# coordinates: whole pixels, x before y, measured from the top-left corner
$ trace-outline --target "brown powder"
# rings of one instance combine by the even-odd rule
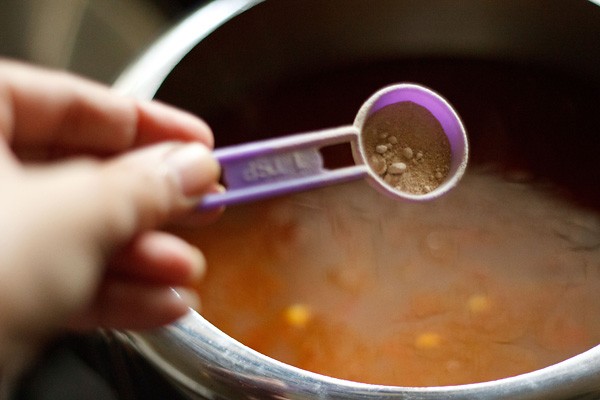
[[[366,120],[362,133],[363,144],[370,167],[389,185],[397,190],[413,194],[425,194],[433,190],[441,184],[448,174],[451,161],[451,155],[450,144],[439,121],[425,108],[412,102],[407,101],[388,105],[377,111]]]

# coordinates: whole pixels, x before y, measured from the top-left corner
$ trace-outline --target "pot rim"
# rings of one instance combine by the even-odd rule
[[[120,337],[171,379],[192,393],[211,398],[212,392],[184,371],[156,346],[157,340],[176,340],[179,352],[183,349],[188,357],[201,346],[203,352],[209,352],[214,356],[222,373],[224,366],[251,379],[268,378],[255,383],[255,388],[277,387],[288,393],[300,393],[308,398],[312,396],[346,399],[373,398],[438,399],[441,393],[448,399],[497,398],[532,399],[532,392],[547,399],[570,393],[574,387],[580,392],[597,390],[600,385],[598,379],[600,368],[600,345],[561,362],[527,373],[494,381],[452,386],[418,387],[387,386],[362,383],[333,378],[297,368],[273,359],[255,351],[230,337],[218,329],[195,311],[191,310],[186,316],[172,324],[151,332],[124,332]],[[211,0],[165,34],[122,73],[112,87],[120,93],[146,100],[152,99],[163,82],[179,62],[202,40],[228,21],[265,0]],[[221,353],[224,346],[241,351],[244,358],[231,360],[231,352]],[[585,0],[599,5],[600,0]],[[268,367],[256,368],[258,362]],[[197,344],[192,343],[194,338],[199,339]],[[254,368],[253,374],[247,374]]]
[[[180,356],[185,355],[193,363],[196,354],[213,354],[215,359],[209,361],[215,364],[216,378],[233,377],[249,390],[267,390],[275,388],[286,393],[302,394],[308,397],[326,393],[328,398],[335,399],[393,398],[400,399],[439,399],[440,393],[449,399],[471,399],[475,398],[498,399],[530,399],[534,392],[536,397],[548,399],[569,394],[575,386],[580,392],[584,387],[591,391],[598,388],[598,367],[600,363],[600,345],[553,365],[523,374],[491,381],[449,386],[413,387],[370,384],[336,378],[301,369],[269,357],[250,348],[221,331],[191,308],[187,315],[172,324],[151,332],[125,332],[122,338],[171,379],[191,392],[208,396],[210,391],[181,368],[185,363],[176,363],[166,354],[175,349]],[[157,341],[178,341],[175,346],[160,347]],[[560,377],[560,387],[557,387],[556,377]]]
[[[113,84],[113,89],[120,93],[146,100],[152,99],[161,85],[169,74],[188,52],[198,43],[228,21],[265,0],[213,0],[201,7],[165,33],[122,73]]]

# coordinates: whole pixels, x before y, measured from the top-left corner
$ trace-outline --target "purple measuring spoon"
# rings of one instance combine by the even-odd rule
[[[222,206],[249,202],[267,198],[361,179],[365,179],[378,190],[394,198],[415,201],[431,200],[440,196],[454,187],[463,175],[466,168],[468,156],[468,143],[464,127],[457,114],[445,99],[429,89],[415,84],[396,84],[382,89],[373,94],[361,107],[352,125],[254,142],[214,150],[214,155],[221,165],[224,181],[227,187],[225,192],[205,195],[198,206],[198,210],[206,210]],[[385,183],[369,166],[366,161],[367,156],[360,139],[361,132],[366,120],[371,114],[388,105],[406,101],[412,102],[424,107],[439,121],[450,143],[451,153],[451,163],[449,172],[445,180],[436,188],[426,194],[415,194],[401,191]],[[323,161],[320,150],[323,146],[351,142],[355,165],[331,170],[323,167]]]

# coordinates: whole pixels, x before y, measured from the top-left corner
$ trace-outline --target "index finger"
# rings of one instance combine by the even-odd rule
[[[53,71],[5,60],[0,62],[0,137],[4,136],[16,153],[32,150],[46,152],[88,152],[105,155],[121,152],[130,148],[165,140],[174,141],[199,141],[212,148],[213,143],[212,132],[206,123],[192,115],[160,103],[140,101],[118,95],[107,87],[63,72]]]

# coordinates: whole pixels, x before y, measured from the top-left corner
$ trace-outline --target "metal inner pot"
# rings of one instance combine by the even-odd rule
[[[198,10],[163,38],[123,75],[115,86],[122,91],[141,97],[154,97],[201,115],[214,129],[218,146],[349,123],[362,101],[378,88],[397,81],[417,82],[433,88],[451,101],[463,119],[470,136],[473,163],[499,162],[532,170],[567,188],[585,205],[600,209],[600,170],[595,162],[600,146],[594,135],[600,131],[600,123],[594,116],[600,105],[600,57],[597,42],[600,31],[600,7],[586,0],[533,2],[507,1],[497,3],[405,0],[251,1],[217,0]],[[362,384],[325,377],[282,364],[255,352],[226,336],[195,312],[177,323],[152,333],[128,334],[128,340],[188,393],[209,398],[394,398],[413,399],[466,398],[558,399],[589,395],[593,399],[600,387],[600,346],[556,365],[524,375],[478,384],[431,388],[406,388]],[[328,158],[330,163],[349,163],[349,154],[339,152]]]

